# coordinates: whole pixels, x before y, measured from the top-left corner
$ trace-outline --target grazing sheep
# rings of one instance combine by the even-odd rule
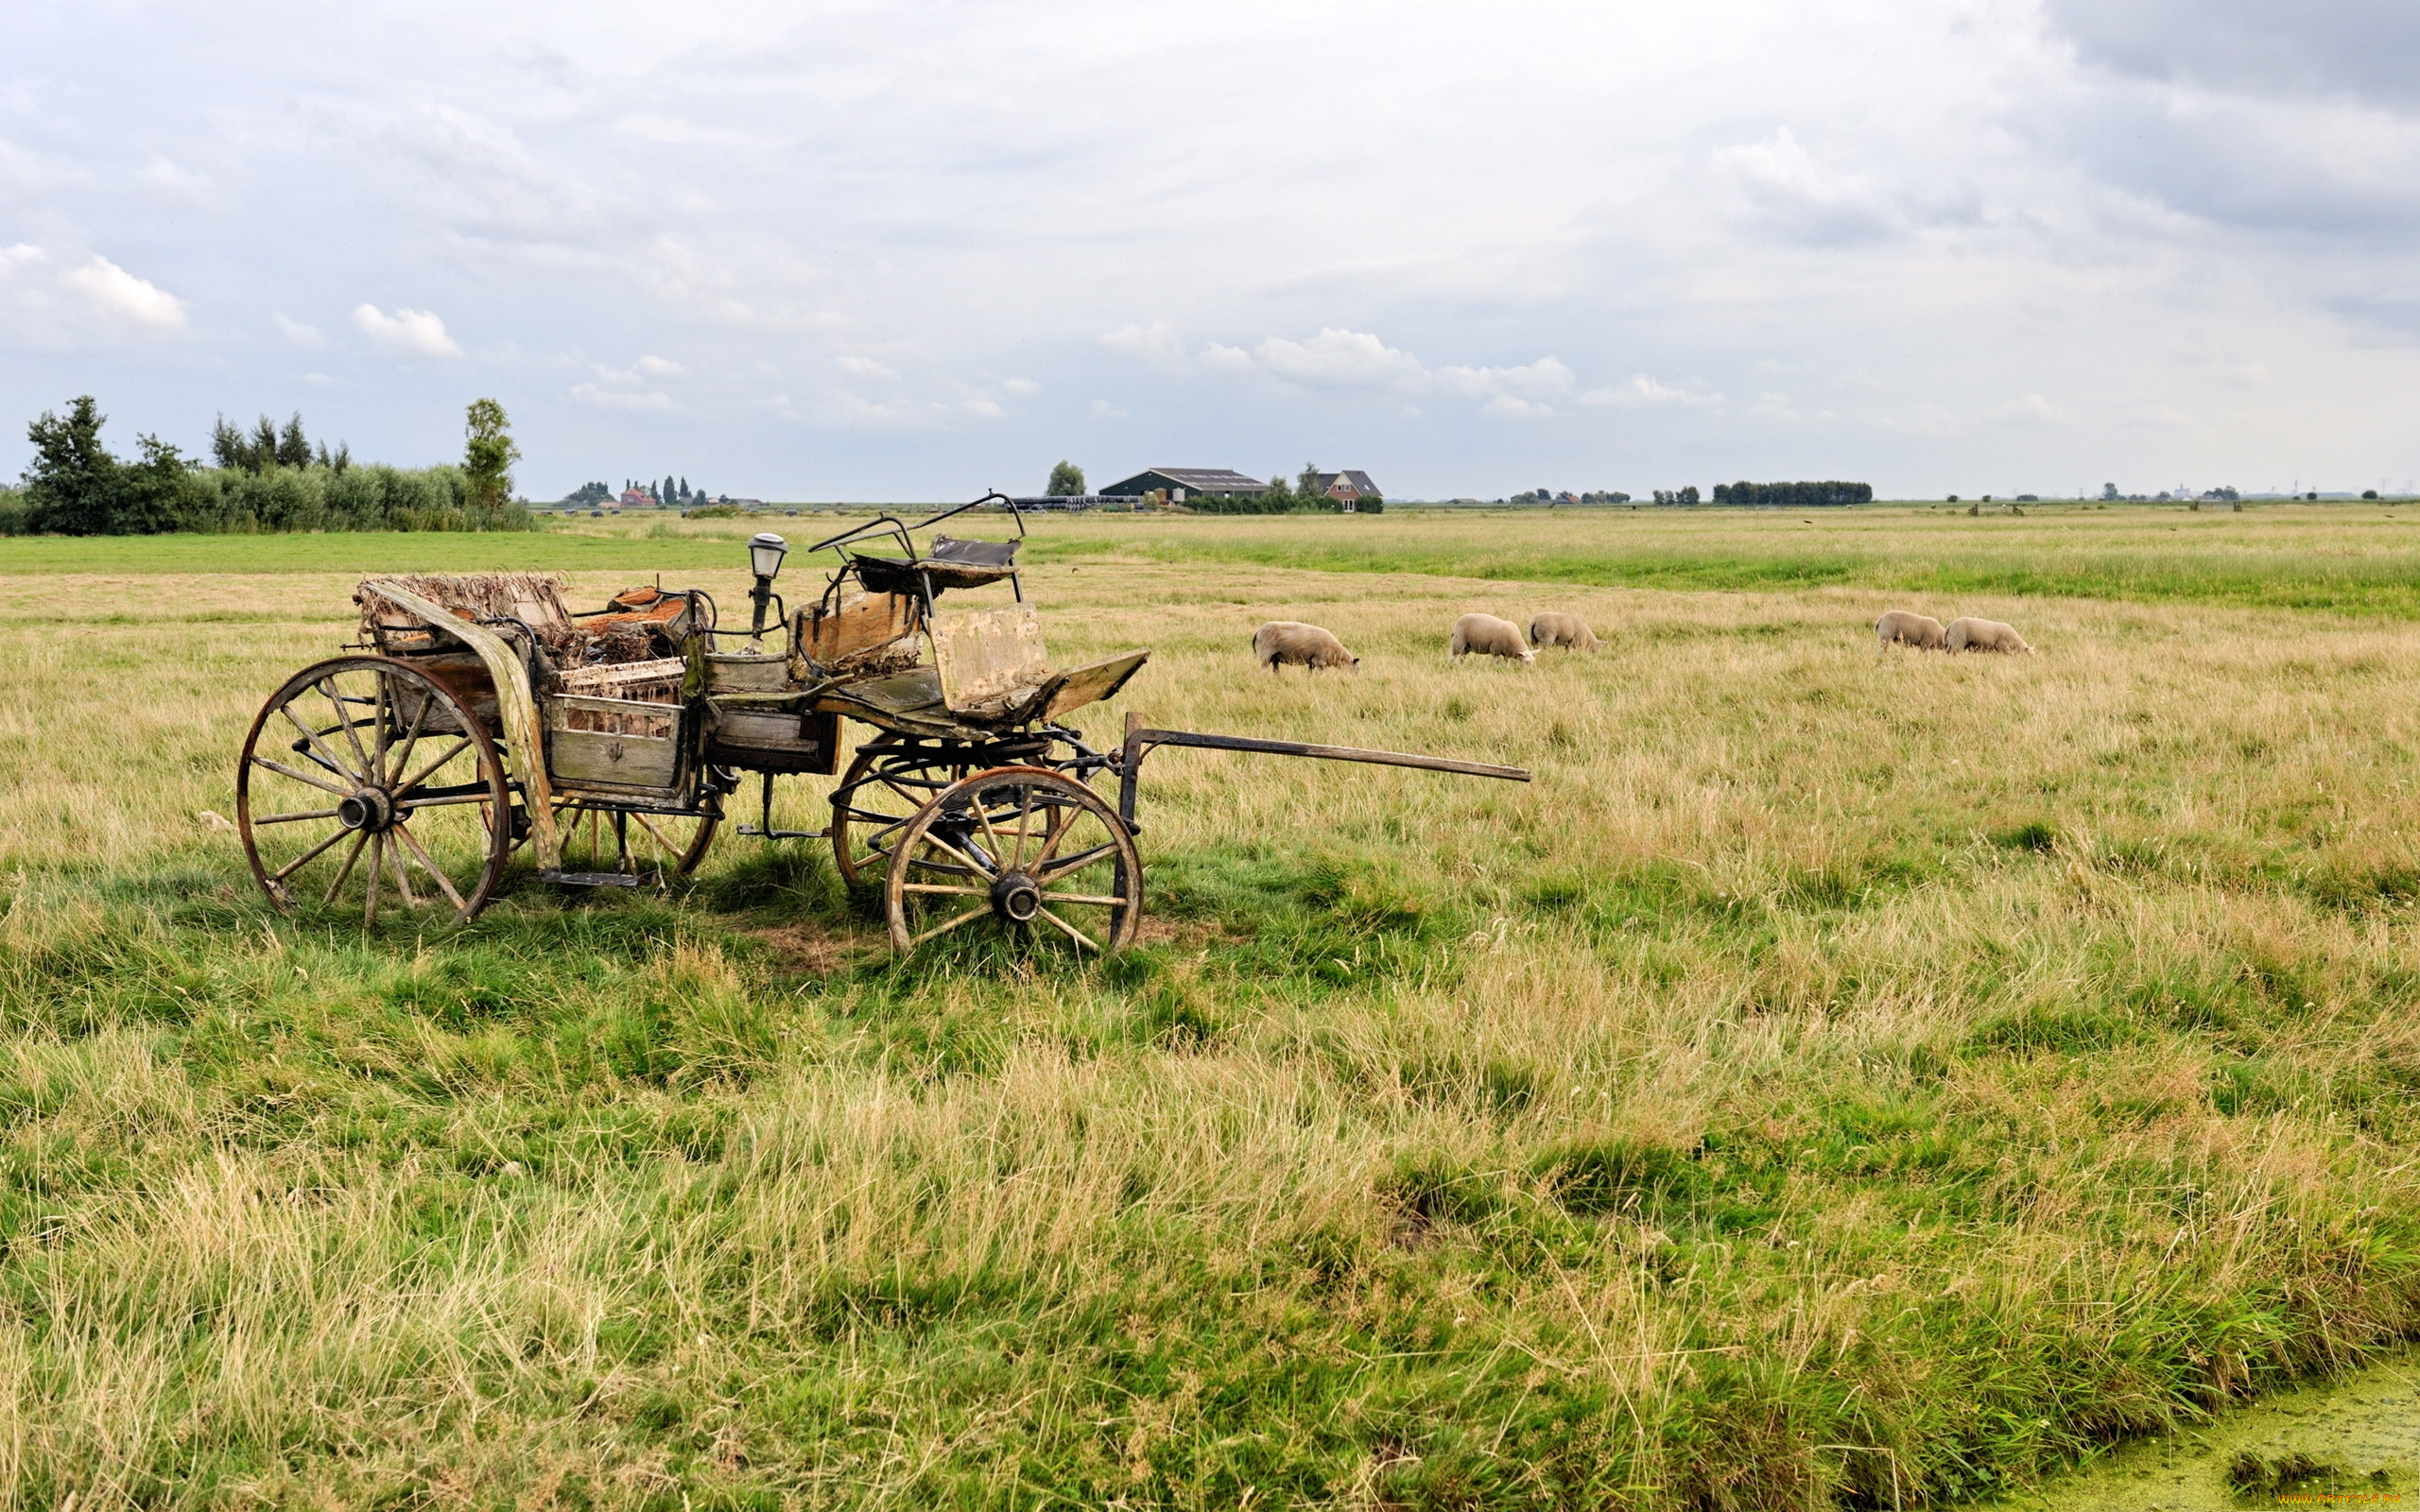
[[[1454,625],[1449,644],[1450,655],[1457,657],[1474,653],[1517,660],[1525,663],[1534,663],[1535,654],[1524,642],[1520,627],[1511,622],[1490,615],[1470,612],[1460,617]]]
[[[1262,625],[1253,635],[1254,659],[1275,673],[1281,664],[1302,664],[1313,670],[1329,667],[1357,667],[1359,659],[1350,654],[1336,636],[1324,628],[1302,622],[1273,621]]]
[[[1578,615],[1547,610],[1533,616],[1529,630],[1530,644],[1538,648],[1558,645],[1583,651],[1596,651],[1600,644],[1590,628]]]
[[[2011,654],[2035,654],[2035,649],[2026,643],[2019,633],[2007,624],[1970,617],[1962,617],[1950,623],[1945,634],[1945,648],[1949,651],[1994,651]]]
[[[1879,649],[1886,651],[1893,644],[1905,644],[1923,649],[1944,649],[1945,643],[1945,630],[1940,621],[1913,611],[1896,610],[1885,612],[1875,625]]]

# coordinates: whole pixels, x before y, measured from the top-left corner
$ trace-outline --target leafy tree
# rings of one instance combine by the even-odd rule
[[[64,417],[45,411],[28,426],[28,438],[35,450],[34,459],[23,473],[26,495],[26,526],[34,532],[84,536],[114,533],[119,495],[124,486],[123,466],[108,450],[98,434],[107,418],[98,413],[95,400],[87,394],[72,401]]]
[[[1320,483],[1320,470],[1315,462],[1306,462],[1297,480],[1297,491],[1300,497],[1306,500],[1319,498],[1322,491]]]
[[[212,433],[212,454],[216,466],[222,469],[251,471],[247,465],[249,448],[243,433],[225,419],[223,413],[216,417]]]
[[[1279,475],[1271,477],[1266,496],[1273,503],[1289,502],[1294,498],[1293,490],[1285,477]]]
[[[522,455],[510,432],[508,416],[498,401],[484,398],[474,401],[466,410],[466,446],[464,471],[467,487],[467,503],[474,515],[501,510],[510,499],[512,481],[510,468]]]
[[[161,441],[155,435],[139,435],[140,462],[120,465],[121,485],[114,523],[116,533],[164,533],[178,529],[182,504],[198,462],[184,457],[174,444]]]
[[[683,475],[680,480],[678,497],[684,502],[692,498],[692,489]]]
[[[1066,459],[1062,459],[1050,470],[1045,495],[1051,497],[1077,497],[1087,492],[1085,477],[1081,469]]]
[[[279,466],[301,468],[309,466],[312,460],[312,452],[306,439],[300,415],[298,411],[293,413],[278,437],[275,448],[275,460]]]

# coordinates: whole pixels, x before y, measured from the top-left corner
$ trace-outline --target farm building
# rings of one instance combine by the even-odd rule
[[[1267,491],[1268,482],[1226,469],[1153,468],[1099,490],[1102,496],[1133,496],[1165,490],[1170,500],[1178,502],[1193,494],[1228,495],[1258,494]]]
[[[1315,474],[1318,490],[1325,497],[1340,501],[1345,512],[1355,512],[1358,501],[1365,498],[1381,498],[1381,491],[1366,472],[1357,470],[1346,470],[1334,472],[1320,472]]]

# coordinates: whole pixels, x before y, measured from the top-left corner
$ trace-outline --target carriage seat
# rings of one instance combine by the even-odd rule
[[[1050,667],[1034,606],[1022,603],[994,609],[935,616],[929,628],[942,703],[952,715],[979,724],[1020,723],[1038,717],[1048,718],[1114,695],[1148,659],[1148,651],[1127,652],[1063,674]]]
[[[946,589],[980,587],[1016,576],[1014,558],[1021,541],[992,541],[936,536],[926,555],[912,559],[874,555],[855,555],[850,558],[868,592],[921,593],[927,582],[936,595]]]

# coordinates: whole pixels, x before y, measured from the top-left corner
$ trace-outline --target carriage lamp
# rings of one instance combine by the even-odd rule
[[[749,546],[754,578],[752,598],[753,612],[752,635],[761,634],[772,594],[771,584],[778,573],[787,549],[786,541],[778,534],[764,531],[752,538]]]

